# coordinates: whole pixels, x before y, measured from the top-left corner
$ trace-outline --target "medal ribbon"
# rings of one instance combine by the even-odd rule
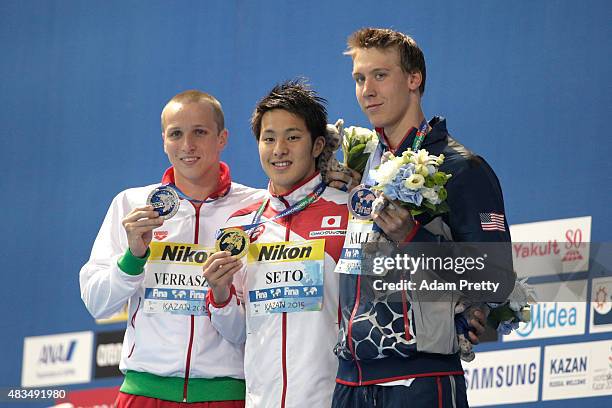
[[[245,231],[250,231],[265,223],[277,220],[303,210],[320,197],[326,188],[326,184],[323,182],[316,186],[312,192],[294,204],[272,218],[266,221],[260,221],[264,211],[268,204],[270,199],[267,197],[257,211],[253,219],[252,224],[244,225],[240,227]]]
[[[412,151],[417,152],[419,149],[427,133],[428,125],[428,123],[426,119],[424,119],[417,130],[415,138],[413,142],[412,149]]]
[[[211,198],[204,200],[198,200],[191,197],[183,193],[176,185],[172,183],[170,183],[163,185],[169,187],[173,189],[178,195],[181,199],[185,199],[194,203],[209,203],[214,201],[221,197],[226,195],[231,187],[231,185],[221,194],[219,194],[219,196],[215,198]]]
[[[379,143],[376,149],[371,155],[366,165],[363,176],[362,183],[368,187],[372,186],[376,184],[374,180],[369,176],[370,169],[374,169],[380,165],[381,160],[384,150],[382,142]],[[428,123],[426,119],[424,119],[419,126],[411,149],[412,151],[417,152],[421,146],[427,133]]]

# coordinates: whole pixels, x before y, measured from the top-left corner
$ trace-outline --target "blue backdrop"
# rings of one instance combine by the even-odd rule
[[[609,1],[356,1],[106,1],[102,2],[59,0],[0,1],[0,107],[3,210],[1,248],[3,270],[0,386],[19,385],[24,336],[99,329],[80,301],[78,275],[113,195],[128,187],[157,182],[168,163],[162,149],[159,118],[161,108],[170,97],[184,89],[197,88],[216,95],[223,104],[231,140],[222,158],[230,164],[235,181],[254,186],[266,186],[247,121],[256,102],[277,82],[299,76],[308,77],[316,90],[329,101],[330,122],[342,116],[348,124],[368,125],[355,100],[350,58],[342,55],[348,34],[363,26],[387,26],[413,35],[425,52],[428,67],[424,109],[427,116],[446,115],[450,132],[463,143],[485,157],[499,175],[504,191],[508,219],[511,224],[586,215],[593,215],[593,241],[610,241],[612,222],[609,216],[612,180],[611,139],[605,127],[611,111],[610,48],[612,5]],[[109,379],[95,384],[117,384]],[[121,323],[104,329],[124,327]]]

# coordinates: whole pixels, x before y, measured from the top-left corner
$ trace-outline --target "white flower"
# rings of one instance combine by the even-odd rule
[[[415,167],[415,173],[417,173],[425,177],[429,175],[429,173],[428,166],[421,164],[416,164]]]
[[[416,190],[423,186],[425,181],[425,178],[420,174],[416,173],[414,174],[413,174],[405,180],[404,185],[405,187],[409,189]]]
[[[353,126],[344,129],[345,136],[350,140],[355,140],[361,143],[365,143],[375,138],[377,139],[376,133],[370,129],[359,127]]]
[[[430,158],[429,152],[424,149],[422,149],[417,152],[415,159],[415,164],[420,164],[425,165],[429,164]]]
[[[436,160],[436,164],[439,166],[442,165],[443,162],[445,158],[444,154],[440,154],[435,160]]]
[[[432,204],[436,205],[441,203],[441,201],[436,190],[433,188],[427,188],[425,187],[420,190],[423,197],[427,200]]]
[[[364,153],[371,153],[375,151],[378,145],[378,139],[376,136],[374,137],[366,143],[366,146],[364,150]]]
[[[402,161],[400,158],[399,160],[394,158],[383,163],[376,169],[371,171],[370,176],[380,185],[385,185],[392,181],[398,173],[399,169],[402,165]]]

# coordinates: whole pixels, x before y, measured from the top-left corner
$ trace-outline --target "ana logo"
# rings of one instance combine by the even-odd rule
[[[168,236],[168,231],[154,231],[154,235],[153,233],[155,239],[160,241],[164,239]]]
[[[48,364],[63,363],[68,362],[72,359],[77,343],[76,339],[66,343],[47,344],[42,347],[39,355],[38,362],[40,364]]]
[[[515,332],[522,337],[527,337],[536,329],[543,329],[576,326],[577,320],[577,311],[576,307],[564,307],[555,301],[553,304],[549,303],[539,303],[532,307],[532,320],[526,325],[521,327]]]
[[[336,228],[340,227],[341,223],[341,217],[342,216],[339,215],[335,216],[327,216],[322,218],[321,227],[322,228]]]

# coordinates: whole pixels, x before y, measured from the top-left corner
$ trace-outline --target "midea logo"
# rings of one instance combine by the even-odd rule
[[[552,303],[538,303],[532,307],[532,320],[524,326],[520,327],[516,332],[520,337],[527,337],[536,329],[547,329],[575,326],[577,321],[577,311],[576,307],[565,307],[561,306],[556,302]]]

